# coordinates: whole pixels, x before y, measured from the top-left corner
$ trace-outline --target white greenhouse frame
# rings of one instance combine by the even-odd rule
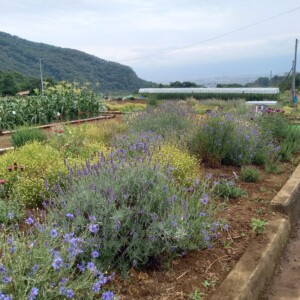
[[[143,88],[139,89],[139,94],[195,94],[264,94],[268,95],[275,94],[273,95],[279,94],[279,88]]]

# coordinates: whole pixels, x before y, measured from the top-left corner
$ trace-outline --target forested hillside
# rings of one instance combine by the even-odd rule
[[[132,91],[142,87],[148,87],[156,84],[140,79],[130,67],[114,62],[108,61],[86,53],[76,50],[52,46],[45,44],[32,42],[0,31],[0,70],[17,72],[29,77],[39,77],[40,72],[39,67],[39,58],[42,58],[42,68],[44,77],[52,77],[56,80],[61,81],[59,80],[77,81],[82,83],[89,82],[93,88],[99,83],[101,92],[122,91]]]

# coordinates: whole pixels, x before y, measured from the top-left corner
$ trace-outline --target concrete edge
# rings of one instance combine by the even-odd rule
[[[276,264],[280,257],[283,249],[288,239],[290,231],[290,223],[288,219],[280,219],[269,221],[267,225],[264,233],[267,239],[267,244],[262,244],[255,240],[251,246],[251,250],[248,250],[242,257],[217,290],[209,300],[254,300],[258,298],[259,294],[264,288],[266,283],[272,276],[275,270]]]
[[[285,184],[272,200],[271,203],[272,210],[282,213],[288,217],[292,225],[299,220],[300,214],[300,163],[291,176]]]
[[[292,225],[299,220],[300,216],[300,163],[291,176],[281,189],[271,201],[271,207],[273,211],[277,211],[284,214],[287,218],[282,218],[275,220],[269,221],[264,232],[267,240],[267,244],[260,244],[258,240],[254,240],[250,250],[245,253],[214,294],[210,298],[210,300],[254,300],[258,299],[260,293],[274,273],[276,265],[280,257],[288,239]]]

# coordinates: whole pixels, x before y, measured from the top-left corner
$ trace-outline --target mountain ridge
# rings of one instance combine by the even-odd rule
[[[52,77],[57,80],[77,81],[82,83],[89,82],[94,90],[99,82],[100,84],[100,90],[105,93],[116,91],[131,91],[136,90],[142,87],[146,87],[155,86],[155,83],[144,80],[138,77],[132,68],[121,64],[117,62],[108,61],[103,59],[76,49],[66,48],[27,40],[11,34],[0,31],[0,70],[7,71],[14,71],[26,76],[33,76],[38,77],[40,73],[39,59],[41,58],[42,64],[42,69],[44,78],[48,77]]]

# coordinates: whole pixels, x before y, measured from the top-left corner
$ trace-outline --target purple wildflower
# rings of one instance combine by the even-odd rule
[[[54,260],[52,264],[53,268],[56,270],[60,270],[61,266],[62,268],[63,263],[63,259],[61,257],[57,256]]]
[[[0,300],[10,300],[13,299],[9,296],[0,291]]]
[[[89,227],[89,231],[92,233],[97,233],[99,229],[99,225],[97,224],[90,224]]]
[[[5,269],[4,265],[0,264],[0,272],[2,273],[6,273],[6,267]]]
[[[61,295],[65,296],[67,291],[66,287],[62,286],[62,288],[61,286],[59,292],[60,294]]]
[[[35,287],[34,286],[31,290],[29,297],[29,300],[35,300],[38,295],[39,289]]]
[[[11,221],[14,217],[14,213],[10,212],[8,213],[8,217]]]
[[[89,221],[91,222],[96,221],[96,217],[94,216],[89,216]]]
[[[74,298],[75,294],[73,290],[72,289],[68,289],[66,292],[66,294],[65,294],[67,298],[71,299]]]
[[[58,235],[58,234],[57,230],[53,228],[53,229],[50,230],[50,234],[52,238],[56,238]]]
[[[208,202],[208,195],[206,194],[204,194],[202,199],[201,200],[201,201],[205,206]]]
[[[92,253],[92,257],[95,258],[99,257],[99,252],[97,251],[93,251]]]
[[[98,282],[94,283],[91,289],[92,291],[96,293],[100,292],[101,287],[102,285],[100,281],[96,281]]]
[[[2,278],[2,282],[3,284],[7,284],[7,283],[11,282],[11,278],[7,276],[3,276]]]
[[[89,262],[87,265],[87,268],[91,270],[94,270],[95,268],[95,266],[93,262]]]
[[[228,223],[227,225],[226,223],[224,226],[225,231],[228,231],[229,227]]]
[[[104,292],[102,295],[102,300],[113,300],[114,298],[114,293],[111,291],[106,291],[108,292]]]
[[[77,265],[78,269],[82,272],[84,272],[86,268],[85,269],[85,264],[86,263],[82,262],[78,264]]]
[[[66,216],[68,218],[71,220],[75,219],[74,218],[74,215],[71,213],[67,213]]]
[[[35,221],[34,220],[31,216],[29,217],[25,220],[25,222],[27,225],[31,225],[34,224]]]

